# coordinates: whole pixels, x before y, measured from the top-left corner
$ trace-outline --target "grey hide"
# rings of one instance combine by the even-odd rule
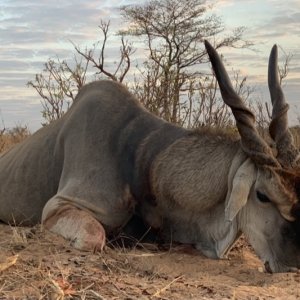
[[[291,210],[297,201],[295,192],[289,189],[283,175],[292,173],[282,167],[253,129],[251,113],[234,96],[227,100],[226,91],[222,90],[224,101],[232,108],[242,140],[214,129],[187,130],[166,122],[149,113],[124,86],[112,81],[99,81],[88,84],[81,89],[69,111],[60,119],[41,129],[26,140],[0,156],[0,219],[6,223],[20,225],[31,225],[42,222],[46,228],[70,240],[76,248],[89,250],[102,249],[106,238],[121,230],[133,216],[139,216],[147,226],[151,226],[162,240],[192,244],[208,257],[223,258],[243,231],[268,270],[273,272],[288,271],[300,266],[298,230]],[[219,81],[225,82],[225,90],[229,80],[218,63],[214,67]],[[207,42],[206,46],[213,62],[218,56]]]

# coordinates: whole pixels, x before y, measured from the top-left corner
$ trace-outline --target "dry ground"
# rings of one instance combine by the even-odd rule
[[[262,265],[245,241],[240,241],[230,254],[228,260],[215,260],[207,259],[191,248],[182,246],[176,246],[163,250],[159,250],[153,245],[141,245],[131,250],[107,247],[104,253],[98,254],[78,251],[74,249],[63,239],[48,232],[43,232],[40,227],[30,228],[16,228],[0,224],[0,299],[113,299],[241,299],[300,299],[300,273],[266,274],[263,270]]]

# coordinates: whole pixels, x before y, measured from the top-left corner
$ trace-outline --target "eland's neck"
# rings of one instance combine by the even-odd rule
[[[142,216],[151,226],[161,229],[165,240],[169,240],[196,245],[205,255],[212,257],[222,257],[238,237],[239,233],[236,221],[230,222],[225,221],[225,201],[228,188],[228,174],[233,160],[239,149],[239,143],[223,135],[211,135],[196,133],[192,133],[174,141],[171,145],[159,153],[153,161],[149,172],[150,187],[154,201],[143,201],[140,206]]]

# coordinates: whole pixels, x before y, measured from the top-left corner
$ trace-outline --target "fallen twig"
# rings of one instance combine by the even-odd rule
[[[15,264],[18,258],[18,255],[17,255],[7,258],[5,262],[1,263],[0,264],[0,272],[3,272],[4,271]]]
[[[153,297],[159,297],[160,294],[165,291],[174,283],[183,277],[183,275],[181,275],[177,277],[169,283],[164,287],[156,292],[156,293],[151,296]]]

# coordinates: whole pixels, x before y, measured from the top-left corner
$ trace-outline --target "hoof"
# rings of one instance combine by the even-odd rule
[[[103,250],[105,243],[106,238],[105,231],[102,225],[92,216],[88,212],[69,206],[59,210],[59,211],[45,220],[44,220],[43,224],[45,228],[52,232],[62,236],[66,239],[71,241],[71,244],[74,248],[87,251],[92,251],[94,252]]]

